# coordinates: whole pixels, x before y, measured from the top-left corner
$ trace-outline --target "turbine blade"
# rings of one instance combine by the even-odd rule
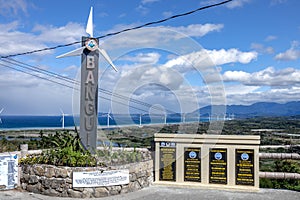
[[[91,6],[90,11],[87,24],[86,29],[86,33],[87,33],[91,36],[89,37],[93,37],[93,6],[92,8]]]
[[[108,62],[117,73],[118,71],[116,67],[115,67],[110,58],[104,49],[102,49],[98,48],[98,49],[101,54]]]
[[[83,51],[85,48],[86,47],[81,47],[79,48],[74,50],[58,56],[55,58],[60,58],[72,56],[77,56],[81,55]]]
[[[4,108],[3,108],[0,110],[0,114],[3,112]]]

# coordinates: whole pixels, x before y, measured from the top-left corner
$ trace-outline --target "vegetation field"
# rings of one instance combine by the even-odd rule
[[[105,164],[105,160],[118,162],[117,160],[129,161],[132,160],[138,161],[142,159],[141,155],[136,152],[130,153],[126,152],[110,153],[111,146],[126,147],[146,147],[151,149],[154,134],[158,132],[163,133],[211,134],[210,125],[207,121],[202,123],[170,124],[152,125],[140,127],[136,126],[105,129],[98,129],[98,144],[104,147],[104,150],[98,152],[96,159],[89,160],[90,155],[81,148],[78,136],[75,130],[63,130],[5,131],[0,131],[0,152],[18,151],[21,144],[27,143],[30,149],[56,149],[45,153],[43,158],[33,158],[28,160],[24,160],[23,163],[31,163],[46,162],[59,165],[80,165],[80,158],[82,161],[81,165],[87,165],[87,161],[93,165]],[[296,117],[288,117],[256,118],[224,121],[223,128],[220,134],[229,135],[261,135],[261,145],[260,152],[279,153],[296,153],[300,154],[300,116]],[[300,160],[260,160],[260,171],[300,173]],[[286,179],[282,180],[260,179],[260,187],[289,189],[300,191],[300,180],[292,180]],[[67,135],[73,135],[71,138]]]

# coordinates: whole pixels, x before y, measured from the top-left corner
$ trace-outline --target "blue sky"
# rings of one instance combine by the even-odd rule
[[[102,59],[100,63],[100,87],[119,95],[125,96],[178,112],[189,112],[208,104],[240,104],[247,105],[262,101],[283,103],[300,99],[300,23],[299,18],[300,0],[235,0],[228,4],[205,10],[143,29],[128,32],[101,40],[101,45],[111,56],[120,72],[116,73]],[[109,1],[99,0],[63,0],[59,1],[21,0],[0,0],[0,55],[9,55],[64,44],[81,40],[81,36],[86,35],[85,31],[90,5],[94,7],[94,36],[97,37],[105,34],[140,25],[221,1],[222,0],[177,0],[132,0],[128,1],[114,0]],[[37,74],[8,63],[6,59],[0,59],[0,108],[4,108],[3,114],[60,114],[60,107],[67,113],[77,112],[78,104],[78,91],[22,73],[3,66],[3,64]],[[17,60],[77,80],[80,67],[80,57],[56,59],[56,56],[79,47],[75,45],[44,52],[13,57]],[[99,94],[107,99],[99,98],[99,111],[104,112],[111,110],[115,113],[140,112],[122,104],[129,105],[147,111],[154,109],[106,94]],[[36,74],[48,78],[44,75]]]

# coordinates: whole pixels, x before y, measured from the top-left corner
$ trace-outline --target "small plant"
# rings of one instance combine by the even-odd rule
[[[81,143],[80,138],[78,133],[75,128],[75,134],[73,134],[68,131],[60,132],[56,132],[56,134],[47,136],[41,135],[42,139],[42,146],[52,146],[49,150],[44,151],[41,155],[34,156],[30,156],[24,159],[21,159],[21,164],[48,164],[60,166],[82,167],[91,166],[98,166],[97,160],[95,156],[90,154],[90,152],[86,150]]]

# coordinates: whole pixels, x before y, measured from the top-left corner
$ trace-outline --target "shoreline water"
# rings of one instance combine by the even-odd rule
[[[69,116],[65,116],[63,121],[61,116],[7,116],[3,115],[5,116],[1,116],[0,131],[5,130],[21,130],[44,129],[59,129],[63,128],[70,129],[74,128],[75,126],[79,127],[79,121],[78,117]],[[184,118],[176,116],[167,116],[167,118],[160,116],[151,117],[147,116],[140,117],[136,115],[132,116],[126,116],[116,115],[109,118],[106,116],[98,116],[98,128],[105,128],[109,127],[112,128],[116,127],[135,126],[145,126],[153,124],[172,124],[177,123],[200,122],[206,122],[211,121],[207,118],[203,117],[199,118],[191,117],[186,117]],[[214,121],[216,119],[210,119]]]

